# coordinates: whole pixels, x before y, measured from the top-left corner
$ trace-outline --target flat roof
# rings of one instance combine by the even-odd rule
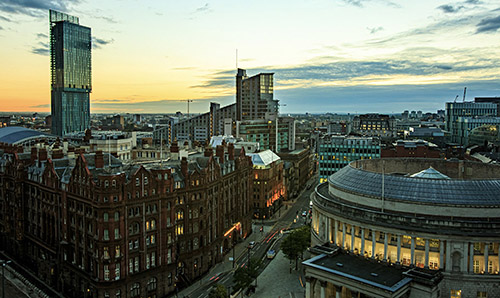
[[[388,291],[395,292],[407,284],[411,282],[411,278],[405,276],[404,273],[409,269],[400,268],[376,261],[371,260],[358,256],[350,255],[338,249],[333,255],[322,254],[312,258],[303,262],[306,266],[324,271],[346,278]]]

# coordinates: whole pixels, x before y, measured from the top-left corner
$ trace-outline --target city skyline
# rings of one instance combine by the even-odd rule
[[[491,1],[470,0],[452,3],[448,1],[421,1],[417,3],[398,3],[387,1],[342,1],[286,2],[282,1],[242,3],[195,1],[183,4],[155,1],[142,8],[137,1],[98,3],[94,1],[31,1],[21,5],[15,1],[6,1],[0,5],[0,41],[8,46],[0,49],[4,67],[0,70],[2,111],[50,111],[50,65],[47,20],[49,8],[80,16],[93,31],[93,92],[91,103],[91,113],[111,112],[170,113],[186,110],[186,99],[193,99],[190,109],[193,114],[208,111],[210,100],[225,105],[235,102],[236,49],[238,49],[238,67],[247,69],[250,76],[263,72],[275,72],[275,98],[285,105],[280,113],[315,112],[389,112],[416,110],[431,111],[444,108],[444,102],[453,100],[457,94],[462,101],[463,88],[467,86],[467,99],[477,96],[496,96],[500,95],[499,60],[500,51],[496,46],[500,40],[500,8]]]

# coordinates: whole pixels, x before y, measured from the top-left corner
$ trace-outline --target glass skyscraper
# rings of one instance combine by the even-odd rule
[[[90,127],[90,93],[92,88],[91,83],[91,30],[90,28],[79,25],[79,18],[55,11],[50,10],[49,14],[50,26],[51,87],[51,102],[52,124],[52,133],[56,135],[63,136],[68,133],[82,131]]]

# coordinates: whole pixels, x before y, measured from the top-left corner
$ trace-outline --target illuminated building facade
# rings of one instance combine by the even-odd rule
[[[432,296],[377,296],[351,278],[343,283],[336,282],[327,274],[322,277],[317,276],[326,289],[334,287],[339,291],[347,290],[358,293],[364,297],[500,297],[498,286],[500,265],[499,249],[500,243],[500,167],[496,165],[454,160],[398,158],[355,161],[329,177],[327,182],[319,185],[313,196],[312,245],[323,245],[340,248],[351,255],[407,269],[416,268],[442,273],[443,279],[437,286],[439,291]],[[320,291],[320,283],[317,283],[316,294]],[[343,267],[350,268],[347,260]]]
[[[164,297],[189,284],[207,272],[215,264],[223,260],[223,255],[239,240],[251,233],[251,186],[253,171],[251,159],[231,145],[219,147],[215,156],[210,149],[199,155],[148,166],[125,165],[119,160],[101,152],[87,153],[80,149],[65,155],[60,148],[33,147],[31,152],[22,153],[22,148],[0,144],[0,245],[4,251],[18,262],[35,273],[42,281],[61,292],[65,297]]]
[[[251,157],[253,165],[253,173],[252,198],[254,214],[254,218],[265,219],[270,217],[276,212],[287,195],[285,191],[284,182],[284,176],[283,163],[279,156],[269,150],[265,150],[257,153],[247,153],[247,156]]]
[[[91,30],[90,28],[79,25],[79,18],[55,11],[50,10],[49,14],[50,22],[50,46],[51,68],[51,99],[52,133],[59,136],[63,136],[68,133],[87,130],[90,126],[90,93],[92,89],[91,78]]]
[[[375,136],[387,138],[395,137],[397,135],[396,124],[396,119],[392,116],[380,114],[365,114],[354,117],[352,125],[354,131],[365,136]]]
[[[274,120],[278,115],[278,111],[279,107],[278,100],[274,100],[274,87],[273,77],[274,73],[261,73],[251,77],[247,77],[246,70],[242,69],[238,69],[236,77],[236,105],[237,119],[238,121],[251,120]]]

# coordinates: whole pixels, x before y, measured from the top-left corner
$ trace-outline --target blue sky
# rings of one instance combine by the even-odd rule
[[[345,113],[384,112],[400,112],[404,110],[433,111],[444,108],[444,102],[451,101],[467,87],[467,99],[472,100],[474,96],[500,96],[500,2],[484,0],[449,1],[323,0],[297,1],[206,1],[72,0],[4,0],[0,5],[0,34],[2,67],[0,71],[0,97],[4,111],[50,111],[50,100],[48,42],[48,9],[55,9],[79,16],[81,24],[93,28],[93,92],[91,96],[91,112],[186,112],[186,99],[192,99],[191,112],[206,112],[212,100],[224,105],[234,102],[234,80],[238,48],[238,67],[246,68],[249,75],[265,72],[275,72],[275,97],[282,102],[282,113],[319,112]]]

